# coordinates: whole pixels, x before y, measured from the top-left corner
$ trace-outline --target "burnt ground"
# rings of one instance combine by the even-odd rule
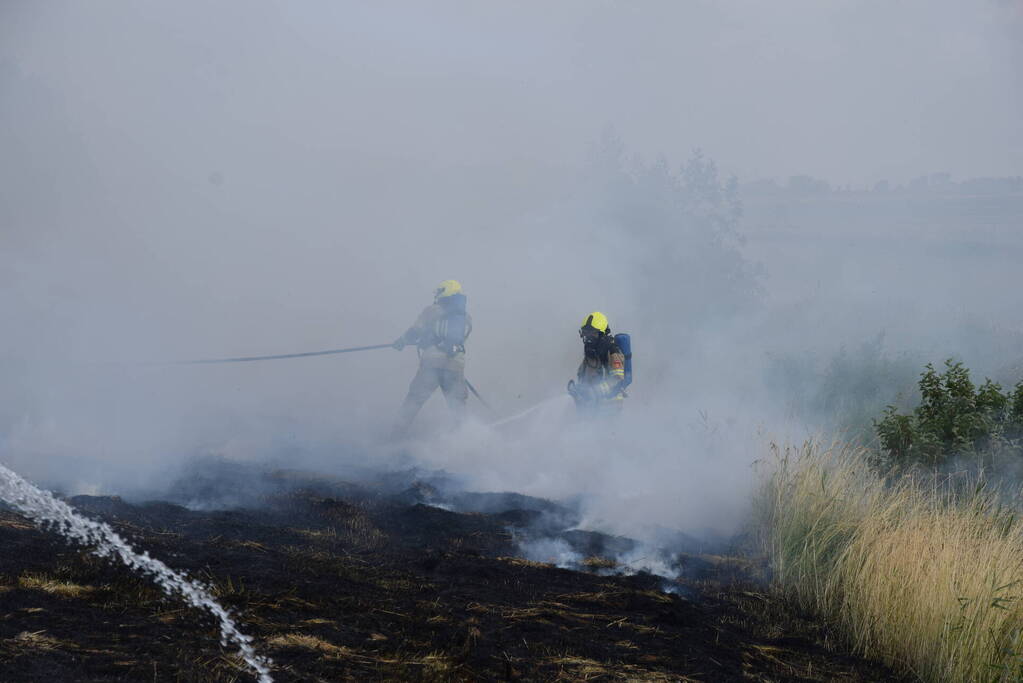
[[[277,681],[473,681],[477,680],[590,681],[864,681],[897,680],[888,670],[844,652],[828,629],[806,617],[762,587],[763,568],[758,562],[675,550],[664,556],[682,578],[672,580],[646,573],[625,575],[614,559],[634,545],[630,540],[571,530],[572,509],[519,495],[441,494],[432,484],[395,481],[355,484],[285,472],[263,474],[261,491],[236,509],[203,511],[168,502],[131,503],[112,497],[75,497],[69,501],[85,514],[109,522],[134,545],[208,585],[255,639],[258,652],[272,657]],[[232,652],[221,647],[213,618],[164,595],[150,582],[34,527],[19,515],[0,509],[0,681],[251,681]],[[536,536],[559,539],[582,558],[575,570],[519,558],[521,541]],[[196,506],[195,492],[215,480],[198,475],[180,484]]]

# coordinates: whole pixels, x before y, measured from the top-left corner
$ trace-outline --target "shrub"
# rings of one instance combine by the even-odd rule
[[[1023,453],[1020,442],[1023,431],[1023,381],[1010,392],[1004,394],[1000,385],[988,379],[978,388],[972,382],[969,371],[962,363],[950,359],[945,361],[945,372],[939,373],[932,364],[927,364],[919,380],[920,404],[909,414],[900,414],[896,407],[889,405],[874,425],[881,444],[881,460],[884,464],[898,466],[914,464],[940,465],[954,455],[991,455],[995,452],[1010,451],[1017,455]]]

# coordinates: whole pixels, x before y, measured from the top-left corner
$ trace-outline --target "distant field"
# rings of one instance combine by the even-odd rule
[[[817,330],[835,335],[835,344],[856,344],[868,336],[886,329],[890,338],[906,346],[920,346],[925,335],[966,323],[1013,325],[1019,320],[1018,303],[1007,295],[1023,261],[1023,196],[918,196],[832,195],[813,199],[746,197],[743,232],[747,240],[743,253],[766,268],[765,287],[769,303],[778,306],[794,306],[831,318]],[[953,347],[953,342],[935,341],[934,353],[962,353],[965,349]]]
[[[999,236],[1023,240],[1023,195],[986,196],[942,195],[927,196],[899,195],[881,196],[865,195],[831,195],[819,198],[743,197],[747,232],[751,240],[786,232],[799,233],[819,231],[823,228],[854,228],[877,237],[890,236],[893,229],[904,235],[940,237],[950,232],[981,233],[985,238]]]

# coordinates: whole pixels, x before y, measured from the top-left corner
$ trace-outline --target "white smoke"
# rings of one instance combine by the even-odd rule
[[[948,170],[956,177],[1019,175],[1022,154],[1019,8],[1002,2],[817,3],[569,3],[490,5],[445,0],[437,3],[161,4],[5,3],[0,12],[0,306],[5,322],[0,348],[0,442],[20,472],[67,490],[122,491],[151,484],[168,464],[201,453],[344,473],[365,464],[446,467],[473,487],[579,500],[587,526],[648,537],[656,526],[725,534],[742,520],[762,427],[795,433],[818,426],[790,414],[765,370],[774,356],[823,359],[884,332],[892,352],[919,351],[921,361],[961,352],[992,366],[1010,365],[1022,320],[1011,295],[1020,286],[1019,198],[975,196],[913,203],[893,190],[918,175]],[[420,442],[402,450],[380,445],[415,369],[415,354],[390,351],[235,366],[143,367],[141,361],[282,353],[390,342],[413,320],[440,279],[461,279],[476,326],[469,344],[468,377],[496,409],[497,417],[473,402],[476,423],[448,436],[429,434],[446,410],[435,398],[418,418]],[[563,389],[580,358],[577,324],[596,308],[634,337],[636,377],[625,414],[617,426],[576,425]],[[758,198],[738,187],[746,214],[724,200],[732,173],[741,182],[808,173],[843,191],[827,197]],[[720,168],[688,165],[697,146]],[[889,195],[862,193],[879,181],[891,181]]]

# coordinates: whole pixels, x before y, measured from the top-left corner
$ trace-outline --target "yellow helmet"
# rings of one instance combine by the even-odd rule
[[[461,284],[455,280],[445,280],[439,284],[435,292],[435,300],[437,300],[448,297],[461,292],[462,290]]]
[[[585,317],[580,329],[581,336],[587,328],[592,328],[605,335],[609,330],[609,323],[607,317],[602,313],[596,310]]]

